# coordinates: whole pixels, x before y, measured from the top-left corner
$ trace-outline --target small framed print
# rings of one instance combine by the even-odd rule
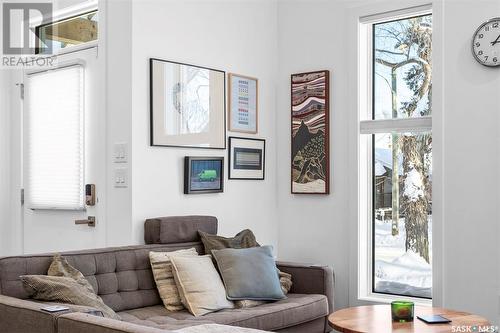
[[[184,162],[184,194],[207,193],[212,193],[223,192],[224,182],[224,157],[198,157],[186,156]]]
[[[258,79],[233,73],[229,73],[229,95],[229,131],[256,134],[258,131]]]
[[[265,140],[261,139],[234,137],[229,137],[229,179],[254,180],[264,180],[265,176]]]

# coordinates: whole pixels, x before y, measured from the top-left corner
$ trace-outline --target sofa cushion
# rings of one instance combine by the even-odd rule
[[[189,249],[167,252],[157,252],[151,251],[149,255],[153,274],[159,294],[167,310],[172,311],[178,311],[185,308],[182,304],[178,288],[174,280],[172,265],[170,260],[170,256],[175,255],[179,255],[198,256],[196,249],[193,248]]]
[[[35,299],[43,301],[52,301],[92,307],[102,312],[106,317],[119,320],[121,319],[114,311],[102,302],[102,299],[93,292],[73,278],[58,276],[36,275],[26,275],[21,277],[26,289],[30,292],[31,296]]]
[[[267,330],[273,331],[311,321],[315,319],[325,317],[328,313],[327,296],[321,295],[289,294],[287,299],[262,305],[248,309],[228,309],[211,313],[201,317],[195,317],[186,311],[170,312],[166,310],[163,306],[155,306],[119,312],[120,317],[125,321],[141,325],[164,329],[175,329],[205,323],[213,323]]]
[[[217,218],[212,216],[172,216],[168,217],[148,218],[145,223],[145,244],[168,244],[188,242],[196,242],[201,241],[197,231],[200,230],[213,234],[217,234]]]
[[[185,307],[195,316],[201,316],[211,312],[234,307],[233,303],[227,300],[223,283],[213,263],[210,255],[196,256],[189,256],[175,255],[170,257],[173,272],[176,284],[178,288],[180,297]]]
[[[227,297],[230,300],[278,300],[286,298],[281,288],[278,274],[271,246],[264,246],[245,249],[236,249],[230,248],[219,250],[211,250],[216,261],[226,289]]]

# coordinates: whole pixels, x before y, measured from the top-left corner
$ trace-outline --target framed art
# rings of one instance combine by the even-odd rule
[[[184,194],[207,193],[212,193],[223,192],[224,182],[224,157],[196,157],[186,156],[184,162]]]
[[[165,146],[226,149],[225,96],[225,72],[209,68],[150,58],[150,144],[154,146]]]
[[[258,79],[233,73],[229,73],[229,95],[229,130],[233,132],[239,132],[255,134],[258,132]]]
[[[234,137],[229,137],[229,179],[260,180],[264,180],[265,174],[265,140],[261,139]]]
[[[297,194],[329,194],[329,70],[314,72],[291,74],[291,192]]]

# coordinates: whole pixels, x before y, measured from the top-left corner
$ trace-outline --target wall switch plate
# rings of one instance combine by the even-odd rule
[[[116,168],[114,171],[114,187],[119,188],[127,188],[128,186],[128,169],[126,168]]]
[[[116,143],[114,144],[113,153],[113,159],[114,163],[127,163],[128,161],[128,147],[127,143]]]

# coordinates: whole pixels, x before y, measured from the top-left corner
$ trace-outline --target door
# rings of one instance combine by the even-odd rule
[[[52,252],[100,247],[105,246],[105,229],[103,204],[105,183],[105,113],[100,109],[102,96],[100,86],[103,81],[100,76],[97,47],[94,47],[58,56],[57,68],[43,72],[25,72],[24,77],[23,122],[23,182],[24,186],[23,223],[23,253]],[[91,206],[85,204],[85,184],[94,184],[96,196],[95,205]],[[95,227],[84,224],[75,224],[75,221],[85,220],[90,216],[94,216],[96,220]]]

